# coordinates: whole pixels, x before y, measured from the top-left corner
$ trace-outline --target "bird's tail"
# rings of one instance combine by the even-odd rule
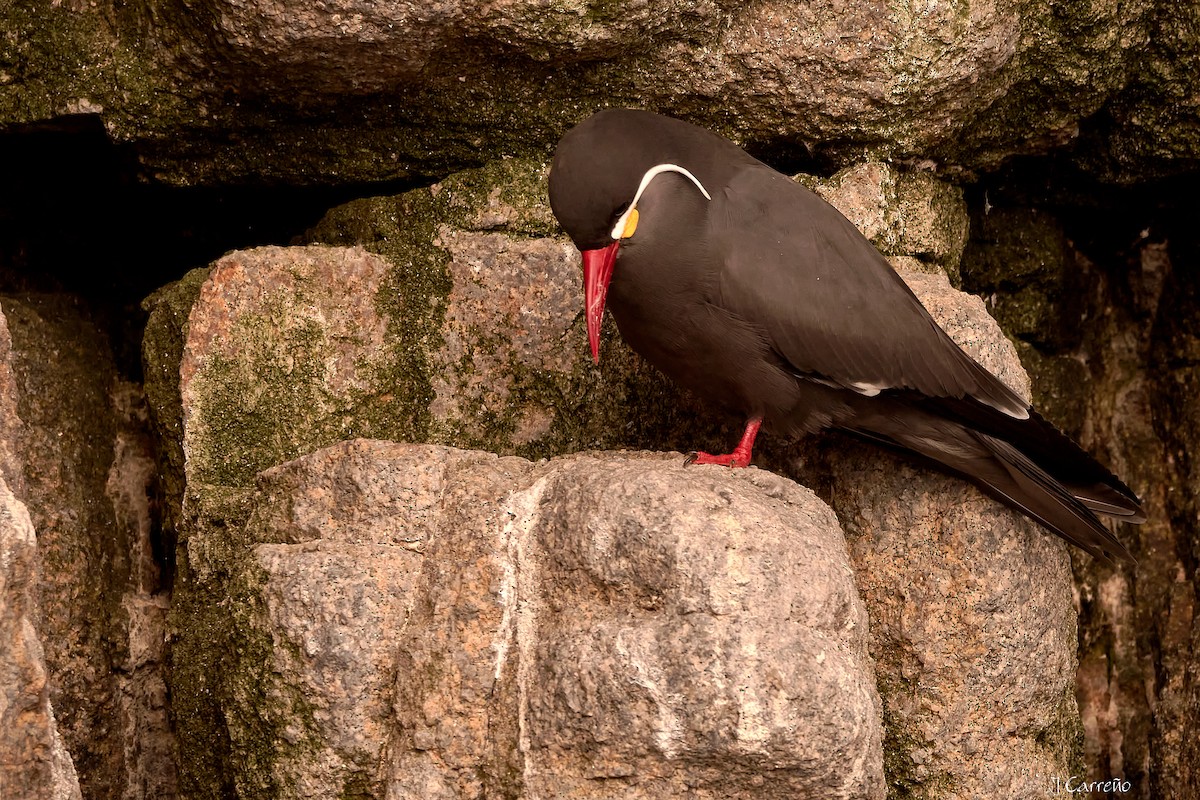
[[[1031,517],[1049,530],[1105,562],[1134,559],[1112,532],[1096,517],[1097,513],[1115,516],[1129,522],[1142,522],[1145,518],[1135,496],[1090,457],[1041,418],[1024,423],[1038,427],[1047,426],[1078,452],[1071,455],[1082,461],[1074,473],[1084,478],[1073,480],[1060,453],[1052,465],[1053,474],[1007,440],[942,417],[912,412],[888,419],[890,424],[865,426],[855,425],[849,432],[925,457],[967,478],[991,496]],[[1099,472],[1111,479],[1097,480]]]
[[[1111,563],[1117,558],[1133,562],[1133,558],[1121,542],[1098,519],[1095,512],[1107,513],[1105,509],[1122,510],[1087,495],[1079,496],[1080,489],[1072,489],[1057,480],[1008,442],[982,433],[971,431],[972,435],[991,457],[984,462],[978,474],[969,476],[999,499],[1019,509],[1052,531],[1102,560]],[[1121,514],[1131,519],[1132,515]]]

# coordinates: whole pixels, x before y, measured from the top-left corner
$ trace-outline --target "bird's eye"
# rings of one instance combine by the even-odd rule
[[[612,216],[612,220],[615,222],[617,220],[627,211],[631,204],[630,202],[625,202],[615,210]]]

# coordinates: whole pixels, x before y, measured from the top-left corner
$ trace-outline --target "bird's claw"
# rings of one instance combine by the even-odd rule
[[[685,466],[695,464],[701,465],[708,464],[712,464],[734,468],[740,468],[746,466],[736,453],[721,455],[713,455],[699,451],[692,451],[687,456],[685,460]]]

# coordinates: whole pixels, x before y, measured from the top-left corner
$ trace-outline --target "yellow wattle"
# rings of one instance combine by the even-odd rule
[[[623,230],[621,236],[622,239],[631,237],[634,233],[638,223],[639,214],[636,208],[631,210],[628,216]]]

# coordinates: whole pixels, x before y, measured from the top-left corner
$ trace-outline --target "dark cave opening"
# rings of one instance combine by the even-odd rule
[[[1107,266],[1123,265],[1148,241],[1168,241],[1182,254],[1195,253],[1200,239],[1200,199],[1194,191],[1195,175],[1185,174],[1128,185],[1106,183],[1080,168],[1068,152],[1061,156],[1025,157],[1014,159],[997,172],[984,176],[964,189],[972,213],[986,213],[985,209],[1011,207],[1043,209],[1058,218],[1074,244],[1091,259]],[[1181,266],[1195,259],[1182,258]]]
[[[96,116],[84,115],[0,133],[0,290],[0,294],[63,293],[81,297],[98,325],[109,336],[120,373],[129,380],[141,381],[140,341],[145,322],[141,301],[156,289],[233,250],[266,245],[286,245],[319,220],[328,208],[359,196],[400,192],[409,187],[386,184],[372,186],[306,187],[255,185],[220,187],[183,187],[163,185],[146,179],[131,149],[113,144]]]

